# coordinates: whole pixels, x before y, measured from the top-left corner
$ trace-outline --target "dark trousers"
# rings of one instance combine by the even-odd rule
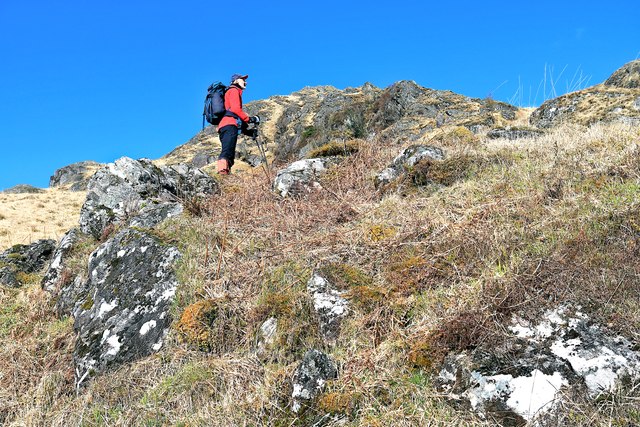
[[[220,129],[219,130],[219,137],[221,142],[222,148],[219,159],[226,159],[229,163],[229,169],[234,163],[235,155],[238,136],[238,128],[233,125],[227,125]]]

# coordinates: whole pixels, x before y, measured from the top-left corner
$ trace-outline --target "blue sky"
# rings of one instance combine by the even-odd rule
[[[602,82],[621,65],[640,57],[640,3],[624,0],[613,3],[540,1],[532,2],[465,1],[427,2],[326,1],[310,3],[287,1],[208,2],[195,0],[171,1],[66,1],[0,0],[0,190],[22,183],[45,187],[56,168],[84,160],[110,162],[122,156],[158,158],[189,139],[201,129],[202,102],[209,82],[225,80],[234,72],[251,74],[244,102],[287,94],[307,86],[332,85],[341,89],[370,82],[381,88],[400,80],[414,80],[420,85],[482,98],[486,96],[524,106],[540,104],[551,92],[550,79],[554,77],[556,94]],[[542,88],[546,70],[548,86]]]

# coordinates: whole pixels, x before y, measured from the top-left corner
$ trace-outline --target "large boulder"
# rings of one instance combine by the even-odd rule
[[[74,163],[56,170],[50,178],[49,183],[50,188],[58,187],[68,189],[72,191],[83,191],[87,189],[88,182],[91,177],[103,164],[92,161],[85,161]]]
[[[318,179],[330,166],[338,163],[339,159],[335,157],[324,157],[322,158],[317,158],[300,160],[292,163],[286,168],[278,171],[274,180],[273,189],[283,197],[300,195],[311,190],[311,188],[318,185]]]
[[[55,240],[43,239],[28,245],[17,244],[0,254],[0,284],[3,285],[13,287],[19,286],[18,273],[33,273],[39,271],[52,256],[56,246]]]
[[[75,328],[78,333],[74,354],[77,376],[77,384],[81,385],[86,379],[111,367],[143,357],[159,350],[171,323],[169,311],[178,285],[173,267],[174,262],[180,257],[179,251],[174,247],[163,244],[150,235],[134,229],[125,229],[103,244],[91,254],[88,267],[88,279],[80,288],[72,311],[75,318]]]
[[[143,207],[154,203],[179,202],[212,194],[218,191],[218,186],[215,180],[200,170],[186,165],[179,165],[156,167],[149,159],[135,160],[123,157],[99,170],[89,182],[87,198],[81,210],[80,221],[80,230],[99,239],[110,224],[124,222],[136,216]],[[165,209],[164,212],[176,212],[172,209]]]
[[[564,425],[557,410],[564,399],[593,399],[604,393],[613,393],[626,383],[634,383],[640,379],[640,354],[633,350],[632,343],[595,323],[578,310],[562,307],[544,314],[545,319],[536,325],[519,319],[510,328],[515,337],[502,346],[449,355],[439,376],[439,383],[452,400],[472,409],[483,418],[493,418],[502,425],[517,426],[533,423],[540,426],[553,425]]]
[[[299,412],[303,404],[309,402],[317,396],[322,390],[328,380],[337,378],[337,369],[335,363],[329,356],[318,350],[314,349],[307,351],[302,361],[295,370],[293,377],[293,388],[292,397],[293,403],[292,408],[293,412]]]
[[[402,176],[411,168],[424,159],[443,160],[445,157],[444,151],[436,146],[420,145],[412,145],[404,149],[393,161],[388,167],[376,175],[375,180],[375,184],[376,188],[380,188],[390,184]]]

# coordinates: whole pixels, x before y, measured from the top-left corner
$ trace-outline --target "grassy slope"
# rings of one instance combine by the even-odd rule
[[[78,224],[80,208],[86,197],[86,192],[74,192],[58,189],[46,189],[44,193],[32,194],[0,194],[0,251],[15,244],[28,244],[39,239],[60,239],[65,232]]]
[[[369,143],[322,179],[323,189],[300,199],[281,200],[270,191],[270,181],[262,170],[224,179],[222,195],[208,201],[206,214],[170,223],[155,233],[167,242],[178,242],[185,255],[180,267],[181,286],[174,309],[176,328],[168,345],[158,354],[98,378],[79,395],[74,394],[71,362],[72,326],[68,319],[58,320],[50,314],[50,302],[35,283],[17,291],[0,288],[0,419],[9,425],[275,425],[307,425],[317,414],[334,413],[346,416],[348,425],[392,426],[413,425],[485,425],[470,413],[451,408],[433,386],[433,374],[446,351],[495,344],[505,339],[505,327],[512,315],[535,316],[547,307],[566,301],[581,304],[593,317],[640,343],[640,222],[639,129],[597,126],[590,128],[564,128],[535,140],[508,142],[450,136],[438,138],[450,156],[446,162],[418,166],[407,180],[384,197],[375,191],[371,174],[387,165],[400,148]],[[346,292],[354,308],[335,347],[323,346],[304,287],[315,267],[325,268]],[[290,378],[298,360],[309,347],[326,350],[338,361],[340,375],[305,413],[297,418],[289,412]],[[626,425],[640,422],[637,390],[604,397],[591,406],[578,402],[568,403],[561,425]],[[271,315],[279,319],[276,344],[260,361],[252,352],[258,327]],[[443,184],[417,187],[413,183],[428,180]],[[199,322],[201,312],[209,313],[208,327]]]

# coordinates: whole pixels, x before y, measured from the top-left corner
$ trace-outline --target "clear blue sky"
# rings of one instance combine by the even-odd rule
[[[227,79],[234,72],[251,74],[244,102],[290,93],[306,86],[331,85],[341,89],[369,82],[382,88],[400,80],[415,80],[419,85],[483,98],[487,96],[521,105],[540,105],[545,91],[540,85],[547,69],[547,81],[553,76],[558,95],[575,85],[581,74],[586,79],[582,86],[601,83],[620,66],[640,56],[640,2],[624,0],[609,3],[576,1],[499,2],[495,1],[325,1],[321,2],[277,1],[214,2],[193,0],[171,1],[67,1],[0,0],[0,190],[22,183],[46,188],[50,175],[60,167],[83,160],[110,162],[121,156],[159,158],[200,131],[203,98],[210,81]]]

